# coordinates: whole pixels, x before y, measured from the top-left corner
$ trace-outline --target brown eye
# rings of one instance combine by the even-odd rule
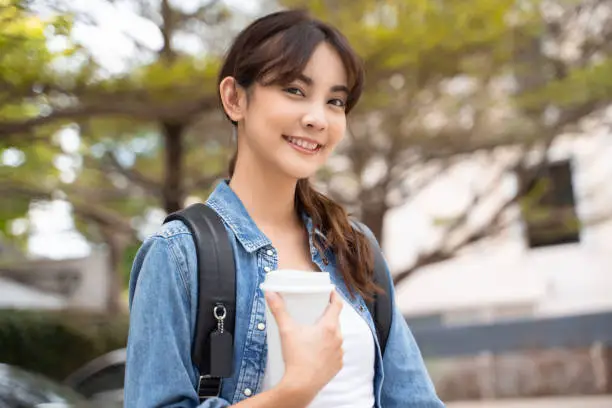
[[[291,94],[299,96],[305,96],[303,92],[298,88],[294,87],[287,87],[289,88],[285,88],[284,91]]]
[[[344,100],[337,98],[333,98],[335,99],[331,99],[328,103],[332,104],[332,105],[343,108],[347,105],[346,104]]]

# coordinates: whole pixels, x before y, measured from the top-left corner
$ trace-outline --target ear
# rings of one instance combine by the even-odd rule
[[[220,84],[219,87],[220,96],[223,107],[226,113],[232,121],[238,122],[243,119],[246,107],[246,95],[245,91],[237,82],[234,77],[228,76],[223,79]]]

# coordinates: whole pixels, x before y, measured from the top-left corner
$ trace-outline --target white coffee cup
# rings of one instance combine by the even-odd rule
[[[335,287],[331,282],[328,272],[314,272],[291,270],[278,270],[267,273],[265,282],[259,285],[264,292],[276,292],[282,296],[288,314],[299,324],[315,324],[324,312],[329,302],[331,293]],[[270,389],[280,381],[284,374],[284,364],[282,353],[281,342],[277,323],[266,302],[267,339],[268,355],[263,385],[264,390]]]

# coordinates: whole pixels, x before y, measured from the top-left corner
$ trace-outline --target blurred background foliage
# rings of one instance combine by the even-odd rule
[[[51,378],[61,381],[88,362],[107,352],[125,347],[127,338],[128,322],[127,318],[116,318],[110,319],[105,315],[79,313],[75,312],[52,312],[0,310],[0,362],[21,367],[33,372],[41,373]]]

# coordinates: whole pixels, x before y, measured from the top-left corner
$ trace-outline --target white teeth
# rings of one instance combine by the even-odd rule
[[[290,137],[287,139],[292,143],[306,149],[311,150],[315,150],[319,145],[315,143],[311,143],[304,140]]]

